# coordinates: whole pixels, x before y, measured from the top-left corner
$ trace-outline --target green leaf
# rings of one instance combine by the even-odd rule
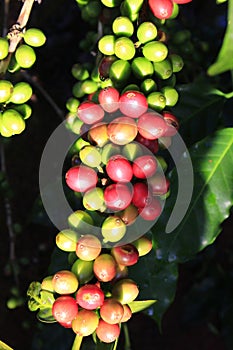
[[[41,308],[39,312],[37,313],[37,317],[39,321],[47,323],[52,323],[56,322],[56,321],[53,316],[52,313],[52,309],[50,308]]]
[[[134,301],[128,304],[133,314],[134,313],[139,312],[144,310],[148,308],[153,305],[156,301],[157,300],[140,300],[138,301]]]
[[[143,299],[150,298],[157,301],[147,308],[145,312],[154,318],[160,327],[162,317],[165,312],[173,301],[175,296],[176,291],[176,287],[178,275],[178,268],[176,262],[171,263],[163,261],[157,260],[154,249],[150,253],[144,256],[139,259],[138,263],[132,266],[129,272],[129,276],[136,281],[139,286],[139,297]]]
[[[216,130],[221,121],[223,107],[225,102],[225,96],[217,94],[213,92],[213,87],[206,78],[198,77],[193,83],[176,86],[179,92],[179,100],[176,106],[172,110],[174,114],[178,117],[180,124],[180,133],[186,142],[187,146],[189,146],[209,135]]]
[[[1,341],[0,342],[0,350],[12,350],[14,349],[8,346],[8,345]]]
[[[158,258],[164,260],[181,262],[193,258],[195,254],[202,250],[207,246],[212,244],[221,231],[221,224],[229,215],[233,200],[233,128],[227,128],[218,131],[213,135],[206,138],[200,142],[194,145],[190,151],[194,172],[194,186],[192,199],[188,210],[184,218],[177,228],[167,235],[165,232],[165,228],[176,199],[176,195],[178,187],[175,170],[173,171],[171,179],[171,195],[166,202],[165,209],[157,224],[152,228],[154,240],[157,245],[156,253]],[[185,154],[181,162],[185,159]],[[178,185],[182,187],[182,182]]]
[[[36,281],[32,282],[31,283],[27,291],[27,295],[30,297],[35,298],[33,297],[38,297],[40,293],[41,289],[41,283]]]
[[[208,68],[207,72],[210,76],[214,76],[225,72],[233,69],[233,62],[231,58],[233,55],[233,34],[232,36],[233,30],[233,0],[229,0],[228,3],[228,19],[227,23],[228,23],[227,27],[221,47],[217,58],[215,62]]]

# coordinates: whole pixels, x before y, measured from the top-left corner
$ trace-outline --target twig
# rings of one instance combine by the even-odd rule
[[[0,68],[0,75],[4,75],[6,72],[13,52],[16,50],[17,46],[22,38],[21,36],[21,32],[25,27],[28,21],[34,2],[34,0],[25,0],[21,9],[20,13],[16,22],[12,27],[8,33],[9,43],[9,53],[7,57],[3,60],[1,61]],[[8,9],[9,6],[8,1],[10,0],[5,0],[5,9],[9,10]]]
[[[10,0],[5,0],[4,3],[4,8],[3,25],[2,34],[4,38],[7,34],[8,28],[8,24],[9,8]]]
[[[35,78],[34,78],[25,71],[23,71],[22,74],[27,81],[32,85],[34,85],[48,103],[49,103],[61,120],[64,120],[64,112],[58,107],[56,103],[43,87],[37,82]]]

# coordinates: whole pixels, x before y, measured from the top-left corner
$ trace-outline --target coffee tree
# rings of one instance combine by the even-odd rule
[[[195,6],[195,0],[76,0],[76,5],[87,30],[79,44],[79,55],[70,72],[73,81],[62,122],[49,139],[42,156],[39,174],[41,199],[49,217],[58,229],[54,243],[58,255],[66,256],[64,265],[38,281],[32,281],[27,290],[27,302],[30,310],[36,312],[38,321],[49,323],[57,322],[62,328],[72,331],[73,341],[72,350],[77,350],[85,346],[87,340],[92,339],[92,348],[116,350],[123,330],[125,349],[130,349],[127,321],[137,312],[147,312],[161,328],[162,318],[175,296],[179,264],[194,258],[196,254],[213,243],[221,231],[221,224],[230,214],[233,198],[232,188],[233,172],[232,168],[233,130],[223,117],[223,104],[233,96],[232,91],[222,91],[220,76],[233,70],[233,63],[229,58],[232,53],[233,1],[228,0],[228,24],[216,61],[201,66],[210,50],[206,42],[196,42],[180,19],[186,7]],[[0,42],[0,140],[3,145],[24,132],[29,117],[34,118],[30,102],[34,96],[30,82],[30,69],[35,64],[37,48],[46,44],[47,37],[40,28],[30,27],[30,17],[33,6],[44,6],[31,0],[24,0],[15,24],[10,28],[3,27]],[[2,157],[1,187],[8,219],[10,215],[10,198],[4,188],[6,173]],[[59,186],[44,190],[51,185],[49,181],[57,181],[52,171],[54,156],[60,165],[54,172],[60,171]],[[61,152],[52,152],[51,147],[61,143]],[[57,203],[57,192],[63,196],[61,202]],[[61,218],[53,215],[54,209],[59,211]]]

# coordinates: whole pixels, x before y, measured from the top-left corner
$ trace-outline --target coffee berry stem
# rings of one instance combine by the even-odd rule
[[[16,49],[22,37],[21,35],[21,31],[23,30],[27,23],[34,3],[34,0],[25,0],[22,7],[19,15],[16,22],[12,27],[8,33],[7,36],[9,40],[9,51],[8,55],[5,59],[1,61],[0,66],[0,77],[4,75],[6,73],[10,60],[12,54]]]
[[[83,336],[81,336],[77,334],[75,337],[72,347],[72,349],[70,350],[79,350],[81,349],[82,339],[83,341]]]

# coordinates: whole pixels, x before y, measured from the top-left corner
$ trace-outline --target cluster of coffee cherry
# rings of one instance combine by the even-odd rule
[[[132,311],[130,307],[139,294],[139,290],[135,281],[128,277],[128,268],[136,263],[140,257],[150,252],[152,245],[151,241],[147,236],[143,236],[131,243],[120,246],[116,246],[109,250],[103,249],[100,240],[94,235],[87,235],[79,236],[75,230],[67,229],[58,233],[56,237],[56,243],[59,248],[70,253],[69,261],[72,263],[70,270],[60,270],[53,275],[44,278],[41,284],[41,289],[56,294],[56,298],[52,306],[52,314],[55,320],[65,328],[71,328],[78,335],[82,337],[88,336],[95,333],[99,339],[106,343],[110,343],[116,340],[120,334],[120,324],[129,320],[132,315]]]
[[[23,81],[12,83],[12,79],[9,75],[18,71],[22,68],[24,69],[29,68],[36,62],[36,55],[34,47],[42,46],[46,40],[44,33],[40,29],[34,28],[27,29],[23,32],[16,26],[8,33],[8,37],[0,37],[0,66],[8,65],[5,73],[6,78],[0,80],[0,135],[6,137],[10,137],[14,135],[21,134],[24,130],[26,125],[25,120],[31,116],[32,110],[31,106],[27,103],[31,97],[33,92],[29,83]],[[22,37],[20,43],[14,52],[11,52],[10,47],[10,41],[13,36],[18,36]]]

